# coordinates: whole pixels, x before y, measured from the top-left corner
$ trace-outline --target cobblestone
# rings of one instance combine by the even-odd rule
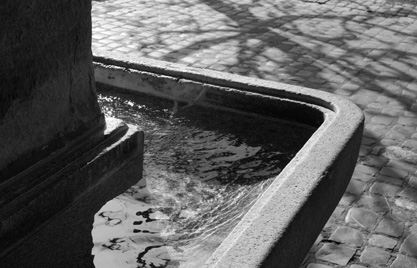
[[[372,155],[368,155],[364,161],[363,160],[362,164],[373,167],[380,168],[385,166],[385,164],[389,161],[384,157],[376,156]]]
[[[387,163],[387,167],[391,167],[398,170],[402,170],[403,173],[407,173],[406,177],[407,176],[410,175],[408,174],[414,171],[416,167],[415,165],[409,162],[405,162],[404,160],[400,160],[392,159]],[[403,176],[402,178],[404,178]]]
[[[403,253],[404,253],[410,256],[417,257],[417,235],[413,234],[410,234],[405,240],[401,246],[400,248],[400,252]]]
[[[417,8],[406,0],[366,0],[362,1],[340,0],[245,0],[211,1],[189,0],[93,0],[92,17],[92,46],[93,54],[103,51],[113,51],[133,56],[139,56],[178,63],[199,68],[205,68],[309,87],[336,94],[349,99],[358,105],[364,112],[366,119],[364,136],[357,165],[347,190],[322,232],[323,239],[312,250],[302,268],[368,268],[381,267],[400,268],[417,267],[416,249],[417,221],[417,104]]]
[[[359,201],[358,200],[358,204],[375,212],[386,212],[390,211],[390,206],[388,202],[387,198],[381,196],[375,195],[363,195]]]
[[[341,205],[345,206],[349,206],[354,202],[356,198],[355,197],[351,195],[350,195],[347,194],[343,195],[339,203]]]
[[[370,189],[370,192],[384,196],[392,197],[394,196],[400,191],[401,187],[394,185],[383,183],[382,183],[377,182],[373,184]]]
[[[359,165],[356,166],[355,171],[359,173],[363,173],[364,174],[373,176],[374,175],[378,173],[378,169],[374,167],[367,166],[359,164]]]
[[[403,146],[411,149],[414,151],[417,151],[417,140],[405,140],[407,141],[403,142]]]
[[[414,213],[405,208],[404,208],[400,206],[393,206],[391,212],[391,214],[394,220],[400,222],[411,222],[414,217]],[[395,201],[397,201],[396,199]]]
[[[416,122],[415,118],[402,116],[400,117],[399,117],[397,121],[399,125],[400,124],[405,126],[409,126],[412,127],[416,126],[417,122]]]
[[[402,234],[404,229],[404,225],[393,220],[387,219],[382,219],[380,223],[378,225],[376,229],[377,234],[378,233],[382,233],[393,237],[399,238]]]
[[[371,210],[362,208],[358,208],[352,207],[348,212],[345,220],[347,223],[367,229],[373,229],[377,221],[378,216],[379,215]]]
[[[399,194],[399,196],[404,197],[411,200],[411,201],[416,202],[417,202],[417,189],[416,189],[412,187],[405,187]]]
[[[376,124],[385,125],[391,125],[393,122],[395,118],[390,116],[380,115],[378,116],[374,116],[371,122]]]
[[[417,259],[413,258],[400,254],[398,254],[397,257],[390,267],[391,268],[400,268],[413,267],[417,267]]]
[[[365,238],[364,234],[357,230],[352,228],[343,226],[339,226],[332,235],[331,235],[329,239],[336,242],[357,246],[361,246],[362,245]]]
[[[380,173],[385,176],[387,176],[397,178],[405,178],[408,174],[408,172],[404,170],[398,169],[399,168],[384,167],[381,171]]]
[[[415,224],[410,227],[410,232],[413,234],[417,235],[417,224]]]
[[[400,186],[403,184],[404,184],[404,180],[399,178],[395,178],[381,175],[378,175],[376,178],[377,181],[385,182],[386,183],[395,185]]]
[[[360,261],[363,263],[373,265],[379,265],[386,264],[388,260],[389,260],[391,256],[390,253],[379,248],[366,246],[360,257]]]
[[[369,244],[375,246],[384,248],[389,249],[393,249],[396,245],[398,240],[381,235],[372,235],[369,240]]]
[[[320,260],[326,261],[340,265],[346,265],[352,257],[355,254],[356,250],[346,246],[334,244],[332,243],[327,243],[323,245],[323,247],[318,250],[316,254],[316,258]]]
[[[412,211],[416,211],[417,209],[417,203],[413,202],[410,201],[405,199],[398,198],[395,200],[395,204],[400,207],[405,208]]]
[[[347,188],[346,192],[351,194],[354,195],[361,195],[365,190],[367,186],[368,185],[364,182],[357,180],[352,179],[349,184]]]

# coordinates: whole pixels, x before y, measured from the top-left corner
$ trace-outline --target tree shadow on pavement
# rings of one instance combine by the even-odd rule
[[[155,21],[161,26],[156,37],[145,38],[140,49],[147,56],[153,57],[152,52],[159,49],[163,51],[154,58],[172,61],[260,78],[275,80],[328,91],[348,96],[355,94],[358,88],[365,88],[370,92],[381,93],[406,107],[410,106],[416,97],[416,90],[409,88],[410,82],[414,81],[417,74],[417,50],[412,48],[417,46],[417,39],[412,28],[406,28],[414,21],[408,17],[417,15],[414,10],[373,8],[362,3],[349,2],[349,7],[328,8],[324,5],[309,3],[310,10],[303,9],[292,1],[285,2],[261,1],[239,4],[234,1],[202,0],[198,2],[210,8],[218,17],[214,17],[212,21],[199,21],[197,16],[188,13],[187,1],[180,1],[183,7],[176,16],[183,20],[161,19]],[[192,58],[199,60],[203,64],[195,64]],[[179,5],[178,1],[173,1],[171,5]],[[177,38],[167,38],[177,34]]]

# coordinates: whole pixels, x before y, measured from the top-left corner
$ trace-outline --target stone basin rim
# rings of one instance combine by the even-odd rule
[[[178,78],[179,79],[187,79],[208,84],[224,86],[250,92],[299,101],[306,103],[316,105],[331,110],[337,114],[343,109],[351,109],[356,116],[364,116],[359,107],[342,97],[334,94],[309,88],[256,78],[206,69],[197,68],[175,63],[139,57],[133,57],[122,53],[106,51],[101,51],[93,55],[93,62],[97,64],[122,67],[127,73],[131,70],[139,70]]]
[[[107,65],[119,66],[126,72],[138,70],[191,80],[206,84],[218,85],[245,91],[302,102],[330,110],[332,115],[324,117],[324,121],[314,134],[272,183],[264,193],[207,261],[204,267],[226,268],[237,267],[276,267],[277,262],[279,267],[299,267],[305,255],[312,245],[343,194],[352,175],[359,149],[363,130],[364,118],[362,111],[355,105],[344,98],[322,91],[270,81],[219,72],[210,70],[193,68],[177,64],[141,58],[133,58],[127,55],[113,52],[104,52],[94,56],[94,62],[103,68]],[[98,74],[96,69],[96,82],[107,83],[97,78]]]

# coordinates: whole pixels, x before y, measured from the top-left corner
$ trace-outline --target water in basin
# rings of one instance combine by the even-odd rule
[[[215,250],[257,199],[314,132],[314,129],[304,126],[285,123],[255,115],[251,115],[184,104],[145,95],[127,94],[99,84],[99,101],[103,111],[106,115],[122,119],[127,123],[139,125],[145,133],[144,178],[124,193],[110,201],[96,214],[92,232],[94,263],[97,268],[146,267],[201,267],[204,262]]]

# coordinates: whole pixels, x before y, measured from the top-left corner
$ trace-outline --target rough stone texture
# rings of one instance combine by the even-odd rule
[[[371,186],[370,190],[372,193],[379,194],[384,196],[388,196],[392,197],[396,195],[397,193],[401,188],[398,186],[393,185],[385,183],[381,183],[377,182]]]
[[[417,267],[417,259],[413,258],[400,254],[398,254],[397,257],[390,267],[391,268],[400,268]]]
[[[347,189],[346,192],[351,194],[354,195],[360,195],[364,192],[367,185],[363,182],[358,180],[354,180],[352,179],[349,184]]]
[[[378,169],[374,167],[364,166],[366,165],[359,165],[361,164],[357,165],[355,171],[359,173],[363,173],[364,174],[373,176],[378,173]]]
[[[386,264],[390,257],[391,257],[390,253],[378,248],[372,247],[366,247],[364,251],[362,253],[360,257],[360,261],[367,264],[374,265],[379,265]]]
[[[382,182],[388,183],[389,184],[393,184],[399,186],[401,186],[404,182],[404,180],[402,179],[396,178],[380,175],[379,175],[375,178],[378,180]]]
[[[351,195],[346,194],[344,195],[343,195],[339,203],[340,204],[345,206],[349,206],[355,201],[355,197]]]
[[[374,246],[390,249],[392,249],[396,246],[397,242],[397,240],[385,236],[379,235],[372,235],[369,240],[369,243]]]
[[[379,196],[375,195],[371,195],[367,196],[362,196],[360,200],[358,201],[360,205],[361,205],[372,210],[372,211],[379,212],[386,212],[390,210],[390,208],[387,199],[384,197]]]
[[[395,200],[395,204],[399,207],[400,207],[404,208],[408,210],[415,211],[417,210],[417,203],[415,202],[414,202],[404,199],[399,198]]]
[[[409,181],[409,185],[412,187],[417,189],[417,176],[410,176]]]
[[[50,141],[90,127],[100,114],[100,110],[96,98],[92,65],[91,44],[91,1],[86,0],[76,1],[34,0],[29,3],[22,1],[4,0],[0,5],[1,13],[0,24],[4,26],[0,30],[0,57],[2,61],[0,68],[0,83],[2,88],[0,92],[0,146],[1,150],[0,159],[0,171],[21,159],[17,165],[22,165],[26,161],[35,161],[31,157],[37,158],[37,154],[42,155],[42,150],[46,150]]]
[[[407,175],[414,170],[415,166],[412,164],[413,162],[415,157],[409,157],[413,159],[413,160],[409,161],[405,161],[402,159],[390,159],[388,163],[387,162],[387,166],[398,170],[402,170],[402,173],[407,173]],[[402,179],[405,177],[401,177]]]
[[[351,208],[348,212],[345,221],[354,225],[359,226],[366,229],[370,229],[374,227],[376,223],[378,216],[379,215],[369,209],[359,208]]]
[[[408,174],[409,173],[405,170],[398,169],[389,167],[384,167],[383,169],[382,167],[381,174],[383,175],[396,178],[403,178],[407,176]]]
[[[387,163],[387,159],[384,157],[369,155],[367,157],[366,155],[366,160],[362,162],[365,165],[375,167],[382,167]]]
[[[413,234],[410,234],[405,240],[401,246],[400,248],[400,252],[403,253],[407,254],[414,257],[417,257],[417,235]]]
[[[341,226],[336,229],[332,234],[329,239],[333,241],[338,242],[345,244],[348,244],[356,246],[361,246],[365,237],[361,232],[352,228]]]
[[[417,202],[417,189],[410,187],[406,187],[408,188],[404,188],[399,194],[399,196],[404,197],[414,202]]]
[[[413,234],[417,235],[417,224],[414,224],[414,225],[410,227],[410,232]]]
[[[393,220],[399,222],[411,222],[415,218],[415,214],[413,211],[409,211],[407,208],[401,207],[396,204],[398,203],[397,200],[399,199],[395,199],[394,205],[397,205],[392,207],[391,213],[390,215]],[[403,201],[405,200],[400,200]]]
[[[387,235],[395,237],[399,237],[402,235],[404,228],[404,227],[402,224],[392,220],[388,219],[383,219],[378,225],[376,229],[376,232],[382,233]]]
[[[355,253],[355,250],[349,247],[335,244],[331,243],[327,243],[323,245],[323,247],[318,250],[316,254],[316,258],[322,260],[326,261],[340,265],[346,265]]]

